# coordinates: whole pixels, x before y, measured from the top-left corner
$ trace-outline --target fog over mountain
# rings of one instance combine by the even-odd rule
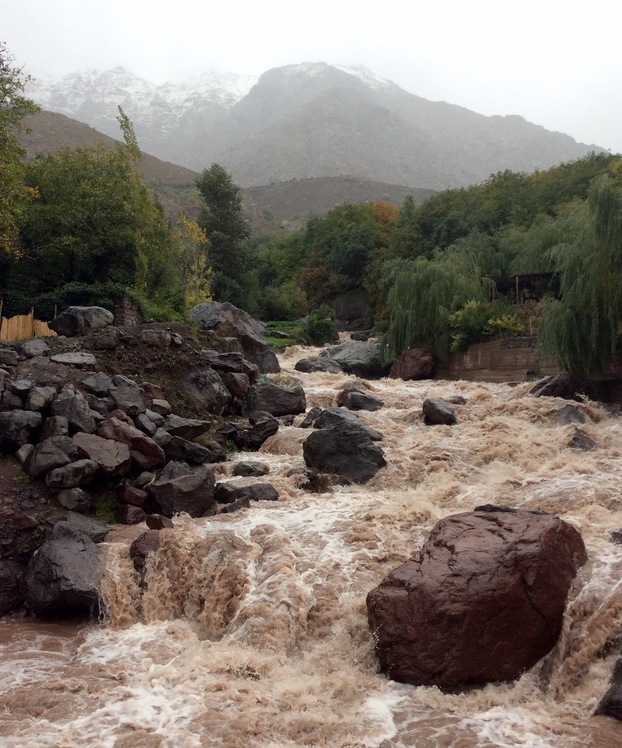
[[[70,116],[114,137],[120,137],[116,108],[120,105],[133,122],[143,151],[198,171],[214,162],[221,163],[241,186],[264,185],[285,180],[349,175],[416,188],[439,189],[477,184],[499,170],[529,171],[576,159],[600,147],[577,142],[568,135],[547,130],[518,116],[485,116],[445,102],[433,102],[410,93],[366,69],[329,65],[320,62],[289,65],[269,70],[258,79],[234,74],[208,73],[181,82],[155,85],[119,67],[110,70],[76,73],[57,80],[36,80],[28,92],[43,108]]]

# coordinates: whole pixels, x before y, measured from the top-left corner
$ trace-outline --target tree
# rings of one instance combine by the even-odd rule
[[[33,191],[26,186],[24,179],[23,151],[16,136],[23,127],[23,121],[25,117],[38,111],[38,107],[29,99],[23,95],[26,83],[30,80],[28,76],[24,76],[21,68],[13,66],[13,60],[4,43],[0,41],[0,266],[7,266],[11,257],[19,253],[18,235],[26,204],[33,196]]]
[[[617,351],[622,313],[622,188],[607,174],[594,182],[590,190],[587,202],[576,204],[571,217],[576,228],[573,239],[550,250],[552,258],[561,275],[560,299],[550,299],[546,304],[539,334],[540,348],[544,354],[555,355],[569,372],[588,378],[602,374],[607,362]]]
[[[240,190],[223,167],[215,163],[203,171],[197,182],[202,202],[198,223],[205,232],[210,247],[208,266],[211,272],[212,296],[217,301],[229,301],[243,308],[247,305],[248,288],[249,254],[248,244],[249,232],[243,214]]]
[[[185,291],[186,306],[190,308],[202,302],[210,300],[211,274],[208,264],[208,244],[205,232],[195,221],[183,215],[179,220],[173,236],[180,263],[183,287]]]

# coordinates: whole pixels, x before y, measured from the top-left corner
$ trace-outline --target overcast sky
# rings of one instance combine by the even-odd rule
[[[211,69],[258,75],[273,67],[307,61],[363,65],[414,94],[463,106],[483,114],[518,114],[549,129],[565,132],[577,140],[622,153],[622,48],[619,39],[622,22],[622,4],[615,0],[593,0],[581,3],[571,0],[375,0],[371,3],[360,0],[195,0],[0,0],[0,38],[24,70],[36,77],[43,74],[57,76],[90,68],[106,69],[120,65],[155,83]]]

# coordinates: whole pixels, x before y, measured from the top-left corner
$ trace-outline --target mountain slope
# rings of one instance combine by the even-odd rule
[[[433,102],[409,93],[364,69],[337,67],[321,63],[305,63],[272,69],[261,76],[254,86],[252,78],[214,73],[188,82],[155,86],[119,68],[103,73],[93,72],[70,76],[59,82],[38,82],[29,93],[43,106],[65,113],[111,134],[118,135],[117,108],[120,104],[133,121],[142,149],[164,159],[199,171],[214,162],[222,164],[242,186],[267,184],[274,181],[353,174],[370,180],[438,190],[481,182],[497,171],[508,169],[526,172],[573,160],[601,148],[576,142],[566,134],[550,132],[517,116],[485,116],[445,102]]]

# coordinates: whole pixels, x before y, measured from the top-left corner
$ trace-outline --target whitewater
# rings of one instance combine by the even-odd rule
[[[238,460],[256,459],[269,465],[268,479],[280,492],[279,502],[259,502],[237,513],[199,519],[174,517],[174,528],[160,531],[160,548],[150,559],[142,585],[129,558],[129,545],[146,526],[116,526],[105,542],[106,570],[101,592],[106,612],[102,620],[88,624],[40,621],[17,616],[0,619],[0,745],[4,748],[100,746],[104,748],[238,748],[290,748],[321,746],[337,748],[483,748],[487,746],[541,748],[618,748],[622,743],[622,723],[593,713],[607,687],[622,637],[622,546],[612,541],[611,532],[622,528],[622,420],[616,408],[585,400],[576,405],[590,420],[580,428],[597,443],[597,449],[584,452],[569,447],[575,426],[557,426],[554,416],[567,401],[530,396],[531,383],[501,384],[432,380],[413,382],[385,379],[358,383],[385,403],[381,411],[358,413],[361,421],[380,432],[387,465],[365,486],[334,486],[322,494],[301,489],[302,445],[310,430],[299,428],[302,415],[264,443],[259,453],[237,453],[215,468],[217,480],[229,479]],[[365,596],[388,572],[417,552],[438,519],[486,503],[551,512],[578,528],[589,554],[571,590],[560,640],[550,655],[516,681],[448,694],[435,687],[416,687],[390,681],[379,670],[366,617]],[[299,374],[293,365],[311,351],[294,347],[281,356],[282,375],[302,381],[309,407],[335,406],[339,391],[356,378],[343,374]],[[424,426],[420,409],[425,398],[462,395],[467,403],[456,406],[457,426]]]

